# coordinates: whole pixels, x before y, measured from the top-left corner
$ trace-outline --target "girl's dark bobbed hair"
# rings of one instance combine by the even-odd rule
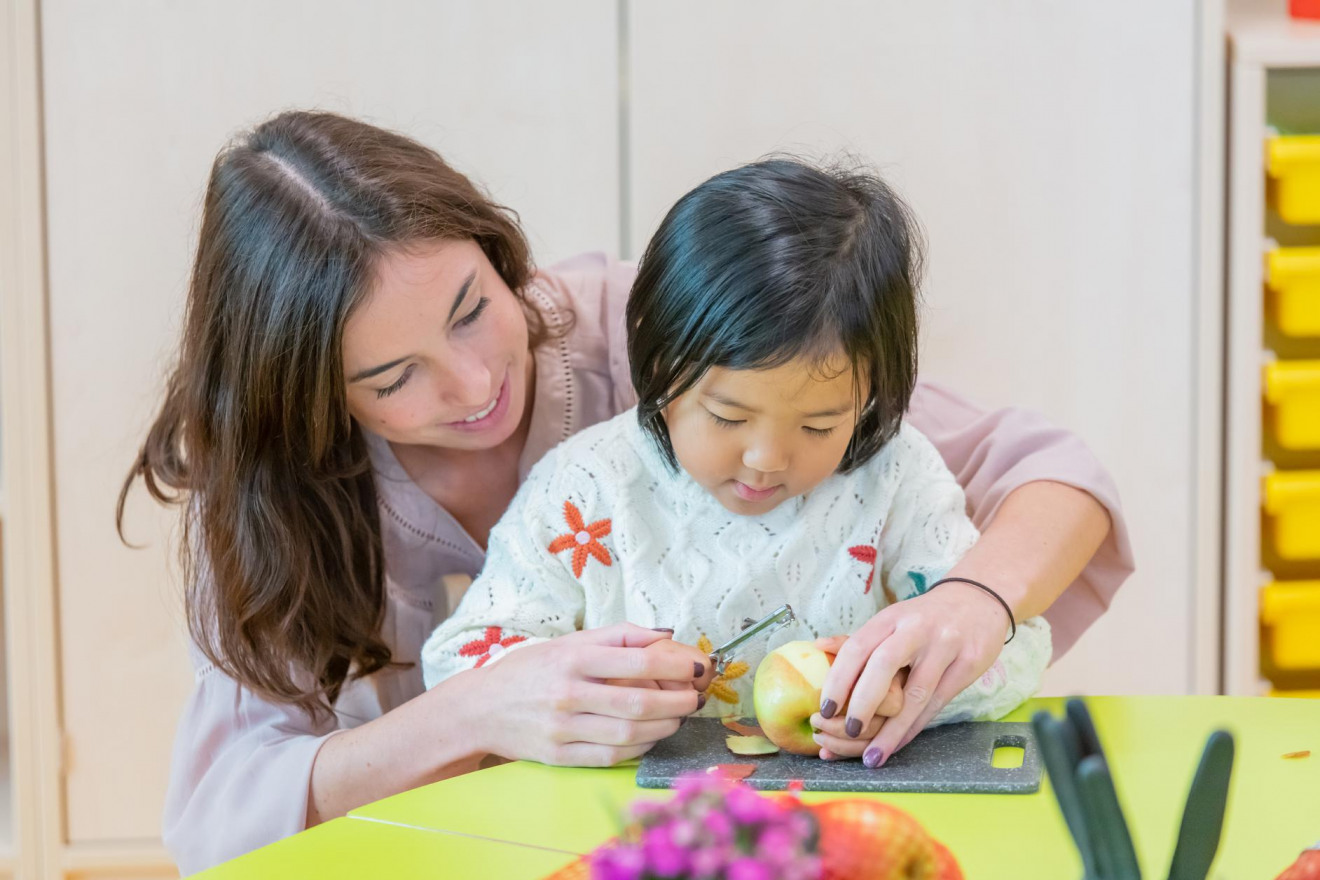
[[[669,211],[643,254],[627,306],[628,351],[640,422],[674,467],[678,465],[663,417],[664,407],[693,387],[712,366],[738,370],[771,369],[804,357],[826,371],[846,357],[857,382],[859,406],[856,427],[839,469],[846,472],[866,462],[895,434],[910,399],[917,376],[918,292],[923,260],[923,235],[908,207],[880,177],[854,163],[819,166],[794,158],[769,158],[719,174],[690,191]]]

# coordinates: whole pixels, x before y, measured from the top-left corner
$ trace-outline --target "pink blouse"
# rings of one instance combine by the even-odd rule
[[[441,578],[458,573],[475,576],[483,564],[484,551],[453,518],[410,479],[383,439],[367,437],[375,469],[386,566],[386,608],[382,633],[396,660],[413,662],[412,668],[386,670],[343,687],[332,719],[316,723],[299,709],[258,698],[194,651],[195,685],[178,726],[164,816],[163,840],[186,875],[304,830],[311,770],[318,749],[329,737],[373,719],[423,692],[419,654],[426,637],[451,611]],[[1116,489],[1108,475],[1079,438],[1021,410],[982,411],[943,388],[922,381],[914,394],[908,418],[935,443],[963,486],[975,524],[983,528],[1010,492],[1029,481],[1052,480],[1086,490],[1109,510],[1113,527],[1106,542],[1084,571],[1046,614],[1053,627],[1056,657],[1064,653],[1105,609],[1133,566]],[[520,468],[523,476],[546,451],[582,428],[611,417],[635,404],[626,358],[623,310],[635,268],[597,254],[580,256],[540,272],[527,293],[553,324],[571,319],[570,331],[536,350],[536,391],[530,432]]]

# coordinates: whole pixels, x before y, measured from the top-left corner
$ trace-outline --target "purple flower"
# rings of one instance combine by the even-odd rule
[[[734,831],[733,824],[727,814],[717,809],[711,809],[702,816],[700,820],[707,831],[717,843],[726,843],[732,840]]]
[[[599,850],[591,858],[591,880],[641,880],[643,870],[645,866],[642,853],[635,848],[615,846]]]
[[[733,854],[729,851],[720,847],[707,847],[695,851],[691,854],[690,867],[691,873],[694,878],[711,878],[719,876]]]
[[[701,774],[691,774],[678,779],[674,786],[677,804],[686,804],[708,793],[719,793],[726,781],[723,777]]]
[[[792,861],[799,853],[801,844],[788,829],[780,827],[769,827],[760,834],[756,846],[756,854],[770,864],[775,865],[785,865]]]
[[[687,870],[688,856],[687,851],[672,839],[672,825],[664,825],[647,830],[643,835],[642,846],[646,867],[651,873],[664,878],[677,878]]]
[[[726,872],[727,880],[774,880],[774,875],[771,869],[754,858],[746,857],[740,857],[729,863]]]
[[[728,792],[725,798],[725,803],[729,814],[735,822],[745,825],[755,824],[766,820],[775,812],[776,808],[774,804],[751,789],[746,787],[737,787]]]
[[[697,842],[699,834],[699,827],[691,821],[686,819],[675,819],[670,826],[670,835],[673,842],[680,847],[691,848]]]

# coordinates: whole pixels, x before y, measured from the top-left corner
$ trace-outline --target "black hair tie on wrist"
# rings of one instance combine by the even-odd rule
[[[976,587],[993,597],[1003,608],[1008,616],[1011,626],[1011,632],[1004,644],[1011,642],[1016,634],[1017,624],[1011,609],[1007,602],[995,591],[986,585],[971,579],[962,577],[945,577],[929,587],[927,592],[942,584],[952,582],[965,583]]]

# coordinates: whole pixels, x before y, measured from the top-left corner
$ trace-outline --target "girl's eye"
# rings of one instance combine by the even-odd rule
[[[708,414],[717,426],[724,428],[733,428],[743,423],[742,421],[730,420],[722,418],[707,409]]]
[[[804,430],[808,433],[817,437],[829,437],[837,429],[833,427],[826,429],[822,429],[806,426],[804,426]]]
[[[466,327],[476,322],[484,311],[489,303],[488,297],[482,297],[474,308],[465,316],[456,322],[456,327]]]
[[[415,365],[410,365],[400,376],[396,381],[387,387],[376,390],[376,394],[379,399],[387,397],[402,388],[412,373]]]

